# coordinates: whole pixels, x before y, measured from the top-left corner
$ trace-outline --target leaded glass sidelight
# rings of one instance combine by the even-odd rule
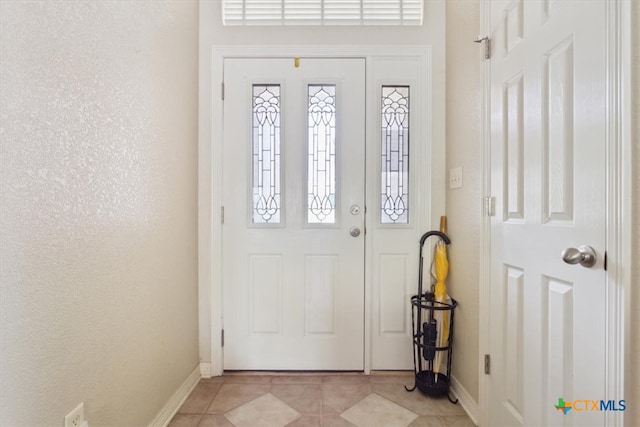
[[[409,86],[382,86],[381,129],[381,223],[408,224],[409,194]]]
[[[280,169],[280,85],[253,85],[253,102],[252,171],[252,200],[253,206],[252,223],[281,223]]]
[[[308,223],[316,223],[331,224],[336,222],[336,90],[336,85],[308,85],[308,94],[308,194],[307,217]]]

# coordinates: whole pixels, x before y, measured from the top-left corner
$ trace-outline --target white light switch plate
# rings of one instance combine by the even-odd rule
[[[462,188],[463,184],[463,181],[462,166],[450,169],[449,174],[449,188],[452,189]]]

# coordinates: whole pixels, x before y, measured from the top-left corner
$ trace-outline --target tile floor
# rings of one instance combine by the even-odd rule
[[[413,385],[413,375],[401,373],[392,375],[382,374],[367,376],[360,374],[325,375],[317,374],[282,375],[234,374],[208,379],[202,379],[184,403],[168,426],[173,427],[304,427],[325,426],[338,427],[347,426],[372,427],[474,427],[473,423],[459,405],[451,404],[446,398],[429,398],[418,391],[406,392],[403,385]]]

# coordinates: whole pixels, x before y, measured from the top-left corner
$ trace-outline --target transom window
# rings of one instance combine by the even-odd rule
[[[222,9],[223,25],[394,25],[421,25],[423,14],[423,0],[222,0]]]

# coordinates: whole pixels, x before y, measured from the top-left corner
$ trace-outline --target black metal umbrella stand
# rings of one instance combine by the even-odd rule
[[[426,395],[434,397],[447,396],[448,400],[455,404],[458,400],[453,400],[449,394],[452,360],[452,349],[454,325],[454,310],[458,302],[451,298],[449,302],[436,301],[433,292],[423,292],[422,288],[423,278],[423,248],[426,240],[433,235],[443,240],[446,244],[450,244],[450,238],[440,231],[429,231],[423,235],[420,241],[419,279],[418,294],[411,297],[413,336],[413,355],[415,378],[415,385],[411,388],[405,387],[407,391],[413,391],[417,388]],[[439,339],[436,319],[440,319],[449,315],[448,336],[447,341],[438,346],[437,344]],[[446,372],[435,372],[434,363],[435,359],[446,360]],[[440,330],[440,334],[446,332]]]

